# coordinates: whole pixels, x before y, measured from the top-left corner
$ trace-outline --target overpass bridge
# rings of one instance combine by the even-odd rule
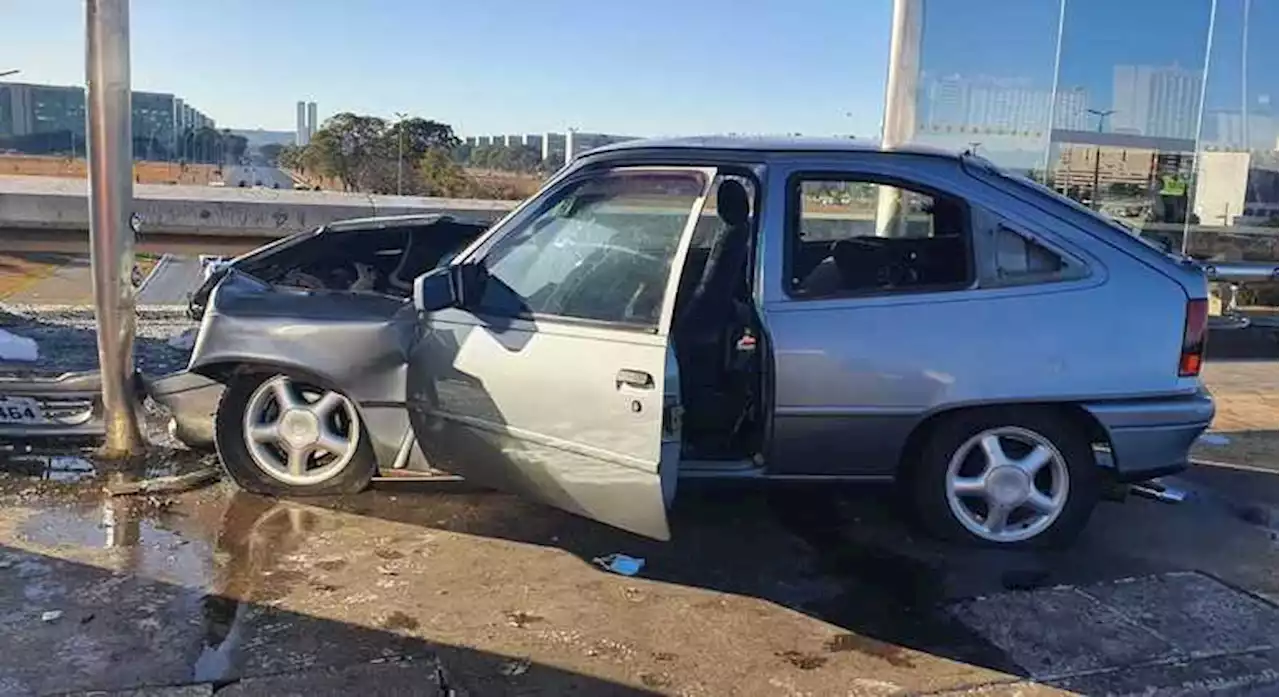
[[[358,194],[284,189],[135,184],[133,210],[139,218],[138,250],[165,253],[218,253],[251,249],[267,240],[314,228],[335,220],[382,215],[440,213],[492,222],[511,210],[518,202],[504,201]],[[0,247],[8,251],[87,252],[89,223],[88,180],[45,177],[0,176]]]

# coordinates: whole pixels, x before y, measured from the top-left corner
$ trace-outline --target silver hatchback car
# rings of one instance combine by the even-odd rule
[[[847,141],[708,138],[624,143],[584,154],[444,267],[415,280],[413,312],[384,320],[411,328],[378,335],[404,339],[369,362],[333,343],[334,367],[290,364],[289,351],[228,371],[226,354],[214,365],[202,365],[199,343],[190,368],[228,384],[218,409],[218,449],[228,470],[242,485],[260,492],[289,495],[359,489],[380,469],[441,469],[637,533],[665,539],[670,535],[666,514],[682,477],[814,482],[899,480],[924,527],[943,537],[1004,546],[1064,543],[1081,530],[1105,486],[1178,471],[1215,410],[1198,377],[1205,344],[1208,287],[1200,266],[1148,244],[1125,229],[1029,181],[1005,173],[980,158],[923,150],[884,151]],[[202,332],[217,324],[219,288]]]

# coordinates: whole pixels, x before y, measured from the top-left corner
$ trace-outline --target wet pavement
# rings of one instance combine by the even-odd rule
[[[185,686],[196,694],[654,694],[823,694],[1134,692],[1161,685],[1173,694],[1276,693],[1276,531],[1204,496],[1174,507],[1143,500],[1101,505],[1080,543],[1066,552],[1023,554],[949,547],[917,536],[899,519],[887,491],[685,487],[673,516],[673,542],[655,542],[460,482],[385,483],[359,496],[285,503],[236,492],[224,484],[173,496],[104,497],[97,486],[102,474],[60,459],[56,476],[28,465],[0,478],[0,666],[0,695]],[[592,566],[593,557],[619,551],[647,560],[638,577],[622,577]]]
[[[949,546],[918,536],[899,514],[890,489],[681,485],[670,543],[652,541],[461,482],[385,482],[358,496],[285,503],[236,492],[227,483],[179,494],[107,497],[102,486],[114,478],[174,475],[209,465],[213,457],[173,448],[160,419],[147,419],[150,440],[170,446],[137,463],[106,469],[82,453],[7,453],[0,459],[0,695],[60,694],[102,689],[130,695],[546,694],[811,695],[844,694],[1277,694],[1277,546],[1273,363],[1210,363],[1206,374],[1221,404],[1215,430],[1235,443],[1254,438],[1261,467],[1206,464],[1168,481],[1191,494],[1184,504],[1168,505],[1142,499],[1101,504],[1078,544],[1066,551],[1020,553]],[[591,562],[615,551],[646,559],[636,578],[610,574]],[[1231,460],[1221,445],[1207,456]]]

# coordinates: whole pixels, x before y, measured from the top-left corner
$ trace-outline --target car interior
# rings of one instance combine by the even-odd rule
[[[874,229],[858,230],[860,224],[873,221],[824,219],[801,214],[792,254],[792,294],[812,298],[883,291],[905,291],[952,287],[967,283],[970,273],[967,248],[967,211],[962,203],[947,197],[933,198],[911,193],[906,196],[899,236],[877,236]]]
[[[760,450],[763,423],[761,409],[763,355],[760,326],[751,298],[749,266],[752,258],[755,222],[752,216],[755,188],[750,178],[723,176],[714,191],[715,216],[704,215],[697,225],[681,278],[672,331],[673,343],[680,367],[683,408],[684,458],[707,461],[741,461],[750,459]]]

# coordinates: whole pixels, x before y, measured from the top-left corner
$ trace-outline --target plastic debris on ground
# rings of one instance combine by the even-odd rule
[[[197,328],[191,328],[170,337],[166,342],[170,347],[181,350],[189,350],[193,348],[198,330]]]
[[[593,559],[593,563],[609,571],[625,576],[635,576],[643,567],[645,562],[644,558],[637,558],[619,553],[616,553]]]
[[[52,622],[60,619],[63,613],[59,610],[52,610],[50,611],[45,611],[41,617],[42,621],[47,622]]]
[[[35,340],[0,329],[0,360],[30,362],[38,360],[39,356],[38,346]]]
[[[1197,440],[1202,444],[1212,446],[1222,446],[1229,445],[1231,440],[1227,435],[1208,433],[1200,436]]]

